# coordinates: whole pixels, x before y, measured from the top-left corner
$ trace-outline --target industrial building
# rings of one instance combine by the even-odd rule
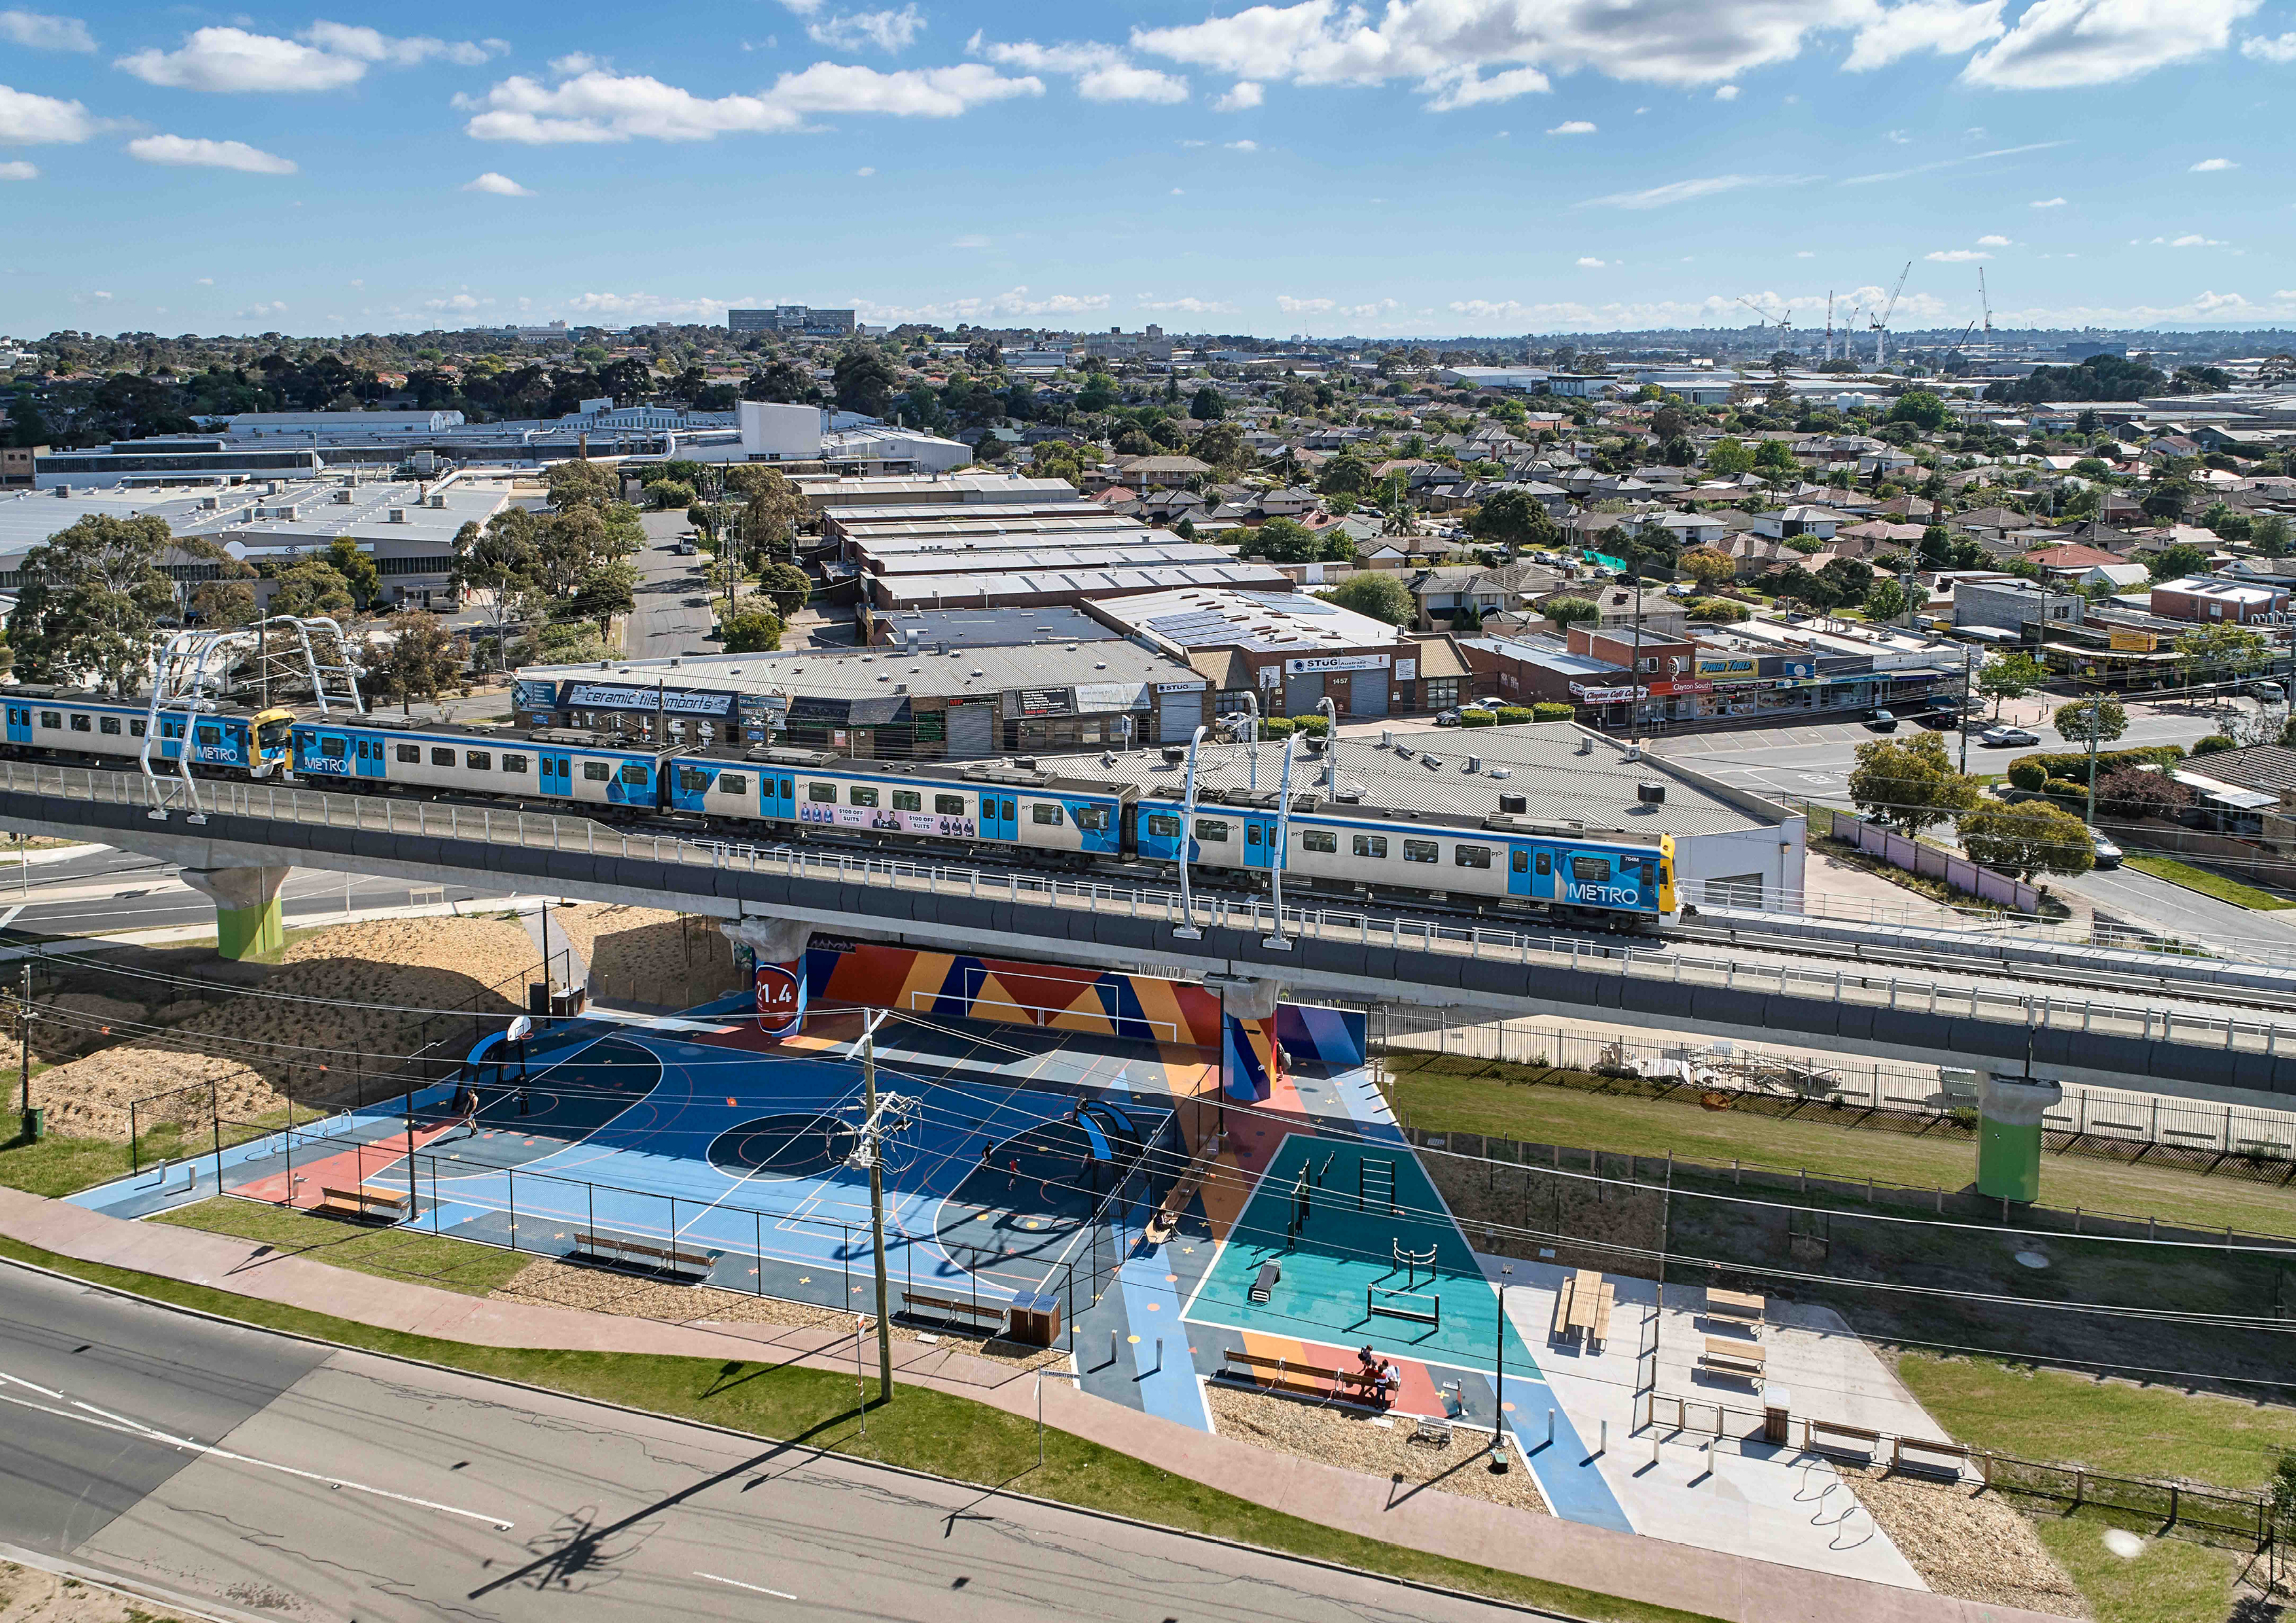
[[[808,337],[832,337],[850,336],[856,332],[856,313],[853,308],[828,309],[799,305],[786,305],[766,307],[728,308],[727,332],[734,335],[758,333]]]

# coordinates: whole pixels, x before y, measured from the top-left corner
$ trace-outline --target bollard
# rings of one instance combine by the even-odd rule
[[[1546,1422],[1546,1446],[1551,1447],[1554,1439],[1555,1420],[1555,1410],[1551,1406],[1547,1412]]]
[[[1607,1418],[1599,1422],[1599,1440],[1596,1454],[1600,1455],[1607,1454]]]
[[[1112,1327],[1109,1332],[1110,1339],[1110,1355],[1108,1362],[1111,1366],[1119,1361],[1119,1332]]]
[[[1651,1440],[1651,1465],[1654,1468],[1660,1463],[1660,1440],[1654,1429]]]
[[[1157,1373],[1160,1373],[1162,1365],[1164,1353],[1164,1339],[1160,1335],[1156,1340],[1156,1362],[1154,1367]]]

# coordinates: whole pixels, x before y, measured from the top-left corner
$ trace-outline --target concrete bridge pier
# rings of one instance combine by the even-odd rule
[[[2057,1082],[1987,1077],[1981,1082],[1976,1188],[1981,1195],[2021,1203],[2034,1202],[2039,1194],[2045,1114],[2062,1102],[2063,1089]]]
[[[277,962],[283,951],[283,919],[278,892],[291,869],[284,865],[182,868],[179,875],[187,884],[211,898],[217,909],[218,955],[226,959]]]
[[[805,957],[816,924],[779,916],[747,916],[720,923],[721,932],[736,946],[749,947],[753,956],[752,995],[761,1032],[776,1039],[795,1035],[801,1029],[808,1003]]]

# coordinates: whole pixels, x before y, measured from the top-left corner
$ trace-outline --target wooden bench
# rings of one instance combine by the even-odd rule
[[[1859,1464],[1873,1464],[1881,1453],[1881,1436],[1877,1430],[1822,1421],[1806,1420],[1804,1443],[1808,1451]]]
[[[682,1249],[673,1242],[666,1245],[608,1234],[578,1231],[573,1236],[575,1258],[696,1280],[706,1279],[715,1263],[715,1253]]]
[[[1316,1390],[1314,1395],[1322,1398],[1347,1397],[1352,1388],[1355,1397],[1367,1400],[1373,1394],[1373,1385],[1367,1374],[1360,1370],[1332,1368],[1235,1348],[1224,1350],[1221,1375],[1251,1381],[1257,1385],[1282,1391],[1294,1377],[1330,1382],[1330,1391]]]
[[[1000,1331],[1004,1327],[1009,1304],[984,1304],[963,1299],[906,1291],[902,1294],[903,1307],[898,1317],[924,1318],[945,1324],[962,1324],[972,1327],[988,1327]]]
[[[1750,1378],[1759,1378],[1766,1371],[1766,1353],[1760,1345],[1711,1337],[1707,1337],[1698,1360],[1699,1365],[1708,1370]]]
[[[1562,1340],[1569,1330],[1575,1283],[1575,1276],[1566,1275],[1557,1292],[1554,1318],[1550,1334],[1552,1340]]]
[[[379,1218],[395,1222],[406,1217],[409,1204],[407,1194],[375,1186],[361,1184],[349,1188],[324,1186],[316,1211],[362,1218]]]
[[[1592,1322],[1587,1330],[1587,1339],[1591,1343],[1599,1344],[1605,1342],[1615,1299],[1615,1289],[1606,1281],[1599,1289]]]
[[[1710,1288],[1707,1292],[1706,1316],[1759,1325],[1765,1320],[1766,1299],[1759,1294]]]

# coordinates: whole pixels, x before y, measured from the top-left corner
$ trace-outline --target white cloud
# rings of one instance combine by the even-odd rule
[[[2004,33],[2001,14],[2005,0],[1979,0],[1978,4],[1962,4],[1960,0],[1907,0],[1877,15],[1859,29],[1843,68],[1852,72],[1877,69],[1923,50],[1948,55],[1970,50]]]
[[[644,138],[667,141],[701,141],[732,133],[777,133],[800,128],[807,113],[877,112],[898,116],[951,117],[983,102],[1043,93],[1041,82],[1032,78],[1005,78],[980,63],[892,72],[824,62],[783,77],[763,95],[733,94],[709,100],[646,76],[619,77],[593,69],[551,86],[521,75],[495,85],[483,98],[459,103],[480,110],[465,127],[473,137],[529,143],[606,143]]]
[[[1251,152],[1258,150],[1258,143],[1250,138],[1223,143],[1229,151]]]
[[[1168,194],[1175,197],[1185,195],[1182,188],[1175,186],[1171,188]]]
[[[1988,253],[1969,250],[1934,250],[1924,256],[1927,260],[1944,263],[1958,263],[1989,259],[1992,256]]]
[[[914,321],[939,323],[980,322],[986,318],[1087,315],[1106,310],[1111,302],[1110,294],[1037,294],[1023,284],[991,297],[961,299],[918,306],[888,306],[857,298],[845,300],[856,308],[857,318],[873,325]],[[722,320],[726,300],[718,300],[713,319]]]
[[[1812,258],[1816,257],[1814,250],[1798,250],[1795,257],[1799,258]]]
[[[2207,247],[2226,246],[2225,241],[2208,238],[2200,234],[2186,234],[2172,238],[2159,235],[2150,241],[2152,245],[2163,245],[2174,248]]]
[[[2066,206],[2067,201],[2064,197],[2060,196],[2047,199],[2032,201],[2029,206],[2035,209],[2054,209]]]
[[[1639,191],[1612,193],[1585,200],[1579,206],[1645,209],[1663,207],[1743,189],[1806,184],[1814,177],[1803,176],[1730,174],[1678,181]]]
[[[2296,33],[2284,33],[2276,37],[2251,37],[2243,40],[2241,46],[2242,54],[2252,60],[2276,64],[2284,64],[2296,61]]]
[[[1316,298],[1301,299],[1287,295],[1278,295],[1275,301],[1279,310],[1286,314],[1316,314],[1327,312],[1336,307],[1337,300],[1328,298]]]
[[[100,127],[82,103],[24,93],[0,84],[0,144],[70,143],[85,141]]]
[[[2060,139],[2004,149],[1995,149],[1882,172],[1845,177],[1840,184],[1847,185],[1869,184],[1893,181],[1924,173],[2005,157],[2053,149],[2068,144],[2067,141]]]
[[[482,300],[464,291],[447,298],[427,300],[424,307],[432,310],[463,313],[476,310],[485,304],[493,303],[491,299]]]
[[[1264,91],[1260,85],[1248,80],[1237,82],[1213,103],[1214,111],[1226,112],[1247,111],[1260,106],[1264,100]]]
[[[864,166],[856,170],[856,175],[860,177],[867,177],[873,176],[877,171],[873,167]]]
[[[2011,245],[2011,240],[2005,236],[1997,234],[1988,234],[1979,237],[1977,244],[1980,247],[2003,247]]]
[[[1134,64],[1115,47],[1092,43],[1046,45],[1031,41],[982,45],[977,35],[972,45],[990,61],[1029,73],[1054,73],[1075,78],[1079,95],[1098,102],[1135,101],[1172,104],[1188,99],[1191,91],[1185,78]]]
[[[870,46],[891,53],[906,49],[926,27],[924,18],[914,3],[900,9],[829,15],[808,23],[807,34],[814,42],[834,48],[849,50]],[[800,14],[808,14],[819,8],[814,5]]]
[[[487,171],[464,184],[462,190],[508,197],[525,198],[536,195],[532,191],[499,172]]]
[[[1726,102],[1735,101],[1741,94],[1740,87],[1733,82],[1718,86],[1714,93],[1714,98],[1718,101]]]
[[[1583,120],[1568,120],[1546,131],[1549,135],[1578,135],[1596,133],[1598,127],[1593,122]]]
[[[212,167],[259,175],[287,175],[298,172],[295,162],[237,141],[185,137],[173,135],[160,135],[130,140],[126,149],[131,156],[146,162],[177,167]]]
[[[1876,0],[1761,0],[1720,6],[1703,0],[1646,0],[1632,6],[1590,0],[1390,0],[1375,12],[1351,0],[1299,0],[1292,4],[1260,4],[1199,23],[1132,31],[1131,43],[1138,50],[1251,81],[1282,80],[1304,84],[1366,84],[1409,80],[1431,97],[1453,94],[1487,71],[1592,70],[1616,78],[1684,86],[1720,83],[1757,67],[1792,60],[1815,31],[1859,26],[1874,19]],[[1532,87],[1527,79],[1513,82],[1512,94]]]
[[[2189,172],[2199,173],[2216,172],[2234,169],[2240,167],[2236,161],[2219,157],[2202,160],[2192,165]]]
[[[20,160],[0,161],[0,180],[21,182],[29,182],[39,177],[39,169],[30,162]]]
[[[1238,307],[1232,304],[1190,296],[1157,300],[1144,296],[1135,307],[1145,312],[1192,315],[1238,314]]]
[[[1579,257],[1575,263],[1581,268],[1605,268],[1608,262],[1599,258],[1588,257]]]
[[[114,65],[152,85],[210,92],[318,92],[342,88],[363,78],[371,65],[407,66],[436,59],[467,66],[480,64],[509,47],[500,40],[450,42],[427,37],[393,38],[367,27],[318,21],[304,31],[300,41],[221,26],[203,28],[186,35],[183,47],[171,53],[152,48],[119,59]]]
[[[2005,37],[1971,60],[1960,77],[1967,83],[1993,88],[2038,89],[2105,84],[2136,78],[2158,67],[2221,50],[2228,45],[2233,23],[2257,9],[2261,0],[2035,0]]]
[[[210,277],[197,278],[196,284],[201,286],[207,286],[210,287],[214,285],[214,278]]]
[[[1546,94],[1551,87],[1547,76],[1538,68],[1521,67],[1499,72],[1486,80],[1473,68],[1431,77],[1422,86],[1434,93],[1429,105],[1431,111],[1445,111],[1509,100],[1525,94]]]
[[[0,39],[28,48],[90,53],[98,47],[86,24],[78,19],[16,9],[0,11]]]

